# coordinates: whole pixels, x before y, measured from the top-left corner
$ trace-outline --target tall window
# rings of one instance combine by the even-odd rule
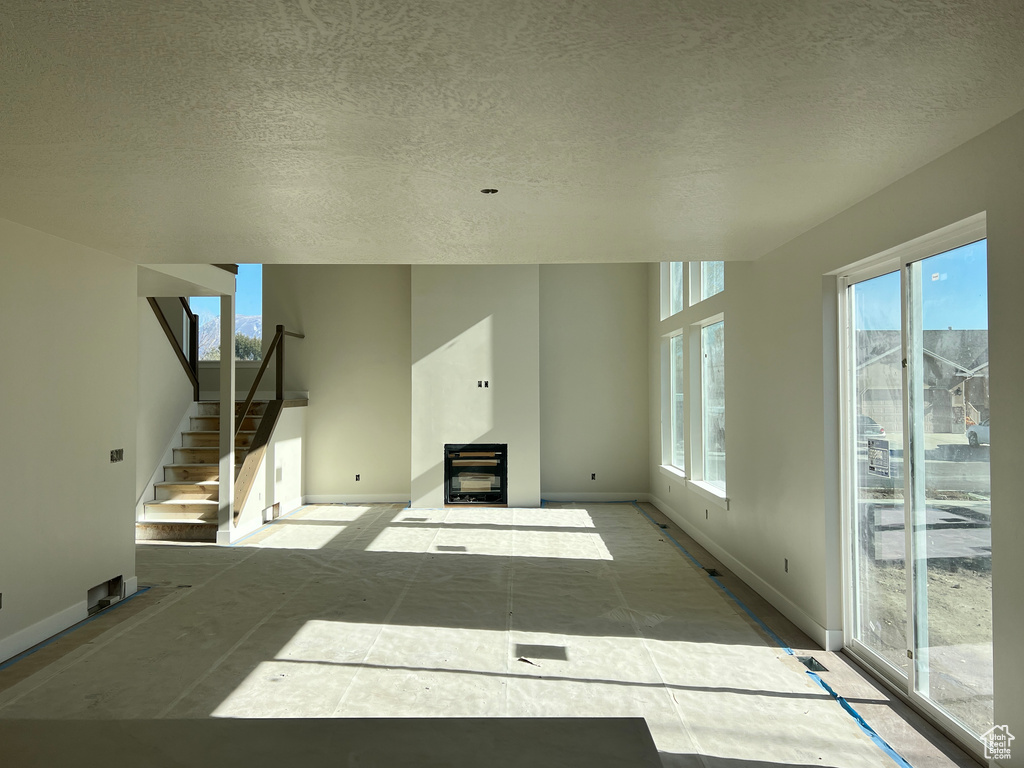
[[[262,264],[241,264],[236,278],[235,359],[239,361],[258,361],[262,359]],[[189,301],[192,311],[199,316],[199,360],[212,361],[220,360],[220,297],[191,297]]]
[[[667,311],[662,313],[667,317],[682,311],[686,306],[686,261],[674,261],[669,263],[668,285],[669,291]]]
[[[678,469],[685,471],[684,463],[685,459],[685,428],[686,422],[685,399],[685,375],[684,371],[685,355],[684,336],[680,334],[671,338],[669,347],[671,372],[670,377],[671,401],[671,464]]]
[[[663,264],[661,272],[662,324],[665,341],[663,349],[668,358],[662,368],[663,467],[666,474],[675,477],[681,472],[706,496],[720,499],[726,507],[726,477],[724,316],[721,301],[702,303],[708,298],[724,291],[724,262],[675,262]]]
[[[726,444],[725,439],[725,405],[724,320],[702,327],[700,336],[701,356],[701,404],[703,481],[725,492],[725,467]]]
[[[700,262],[700,300],[706,299],[724,290],[724,261]]]

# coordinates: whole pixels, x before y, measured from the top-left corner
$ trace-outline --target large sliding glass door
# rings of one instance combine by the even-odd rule
[[[907,582],[902,440],[903,426],[903,393],[900,272],[895,271],[852,285],[848,292],[852,326],[850,373],[850,389],[853,407],[848,434],[854,496],[851,524],[855,546],[852,586],[855,640],[877,656],[890,676],[907,678]]]
[[[951,248],[905,258],[891,272],[879,267],[870,274],[849,279],[846,285],[845,424],[848,551],[848,646],[934,716],[967,739],[979,736],[993,726],[993,697],[988,391],[987,290],[985,240],[981,239]]]

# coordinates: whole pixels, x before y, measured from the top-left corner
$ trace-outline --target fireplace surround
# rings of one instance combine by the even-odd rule
[[[507,505],[507,444],[445,444],[444,449],[444,501],[446,505],[475,505],[502,506]]]

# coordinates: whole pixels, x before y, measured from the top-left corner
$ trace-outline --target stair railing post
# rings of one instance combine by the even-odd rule
[[[234,511],[235,455],[235,298],[232,294],[221,296],[220,391],[219,478],[219,500],[217,544],[230,544]]]
[[[276,329],[279,340],[276,352],[276,400],[284,400],[284,353],[285,343],[284,325],[277,325]]]
[[[198,364],[199,360],[199,338],[198,315],[190,314],[189,336],[189,362],[195,375],[194,392],[194,401],[200,400],[200,389],[198,376],[199,372]]]

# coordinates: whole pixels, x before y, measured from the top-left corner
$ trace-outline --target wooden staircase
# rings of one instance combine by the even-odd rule
[[[173,447],[173,463],[164,465],[164,480],[154,485],[154,500],[144,504],[144,517],[136,525],[136,540],[215,541],[218,528],[219,488],[219,452],[220,404],[216,402],[198,402],[198,415],[190,417],[190,429],[182,433],[181,447]],[[267,406],[267,401],[253,401],[243,419],[241,411],[244,403],[236,403],[235,472],[236,479]]]

